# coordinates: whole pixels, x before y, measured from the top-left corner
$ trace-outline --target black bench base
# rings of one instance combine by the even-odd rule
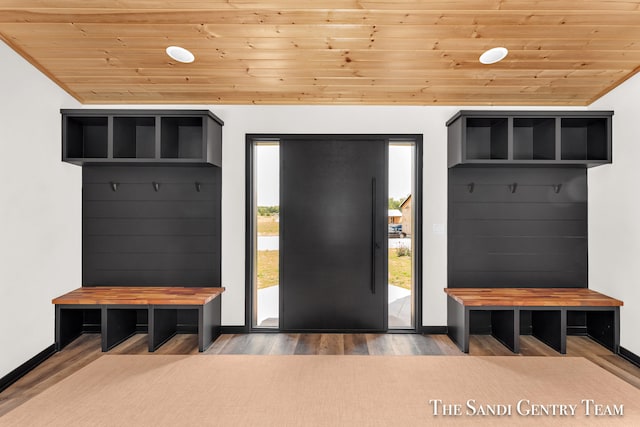
[[[448,304],[447,322],[448,326],[448,335],[465,354],[469,352],[470,320],[472,311],[490,311],[491,327],[491,335],[515,353],[519,353],[520,319],[522,311],[531,311],[531,317],[532,335],[555,350],[562,354],[566,354],[567,314],[572,311],[585,312],[587,335],[594,340],[617,354],[619,350],[619,343],[620,315],[618,306],[534,307],[525,306],[519,307],[493,306],[465,306],[454,300],[451,296],[447,296]]]
[[[215,298],[203,305],[120,305],[110,304],[104,305],[56,304],[55,315],[55,349],[59,351],[86,331],[85,324],[85,314],[90,311],[99,312],[102,351],[108,351],[140,331],[137,322],[137,312],[145,309],[148,313],[148,350],[153,352],[175,335],[179,330],[178,317],[178,310],[192,310],[197,312],[197,321],[198,347],[200,352],[205,351],[218,337],[221,333],[221,298]]]

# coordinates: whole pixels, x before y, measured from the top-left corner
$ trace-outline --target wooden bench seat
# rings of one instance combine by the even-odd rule
[[[169,305],[173,304],[188,305],[204,305],[222,293],[225,288],[217,287],[194,288],[180,287],[101,287],[85,287],[77,289],[52,300],[53,304],[89,304],[154,305]]]
[[[448,334],[463,352],[468,352],[471,312],[479,310],[489,311],[491,315],[491,334],[514,352],[519,352],[520,318],[521,311],[531,311],[532,334],[561,353],[566,353],[567,311],[584,311],[586,315],[586,329],[589,336],[617,353],[619,349],[619,309],[623,302],[586,288],[445,288],[448,298]]]
[[[56,349],[60,350],[84,332],[86,310],[100,310],[100,329],[102,337],[102,350],[107,351],[137,332],[137,312],[142,310],[147,311],[149,351],[154,351],[178,332],[178,310],[193,310],[197,312],[198,323],[197,327],[199,351],[205,351],[220,334],[221,296],[225,289],[221,287],[107,287],[83,287],[53,299],[52,303],[56,305]]]

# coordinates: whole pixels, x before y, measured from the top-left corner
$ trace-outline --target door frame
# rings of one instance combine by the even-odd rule
[[[255,270],[254,252],[256,243],[254,239],[255,227],[254,218],[256,214],[254,206],[255,178],[254,174],[255,166],[254,149],[255,145],[262,142],[277,141],[287,138],[314,139],[362,139],[369,138],[384,139],[388,142],[405,141],[413,143],[415,148],[413,185],[414,215],[413,231],[414,247],[413,260],[414,264],[413,279],[414,327],[405,329],[387,329],[387,333],[420,333],[422,329],[422,265],[423,229],[422,225],[423,185],[423,134],[301,134],[272,133],[268,134],[245,134],[245,159],[245,323],[244,332],[276,333],[280,332],[281,328],[262,328],[253,326],[254,312],[254,297],[253,293]],[[342,333],[357,333],[362,332],[346,330]]]

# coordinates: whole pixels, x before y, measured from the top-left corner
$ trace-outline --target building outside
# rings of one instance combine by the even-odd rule
[[[411,204],[412,206],[411,200],[412,198],[410,194],[402,203],[400,206],[401,214],[402,233],[407,236],[410,236],[412,232],[412,209]]]
[[[401,224],[402,220],[402,213],[400,210],[396,209],[389,209],[388,212],[388,223],[391,224]]]

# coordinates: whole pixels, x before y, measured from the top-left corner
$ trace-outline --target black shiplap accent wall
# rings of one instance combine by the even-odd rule
[[[587,243],[587,184],[586,167],[461,167],[449,168],[449,184],[448,287],[587,287],[588,250]]]
[[[220,213],[221,177],[220,168],[200,166],[85,166],[83,172],[83,286],[220,286]],[[154,190],[153,182],[158,183],[158,191]],[[112,187],[112,183],[117,183],[116,192]],[[200,184],[197,192],[196,182]]]

